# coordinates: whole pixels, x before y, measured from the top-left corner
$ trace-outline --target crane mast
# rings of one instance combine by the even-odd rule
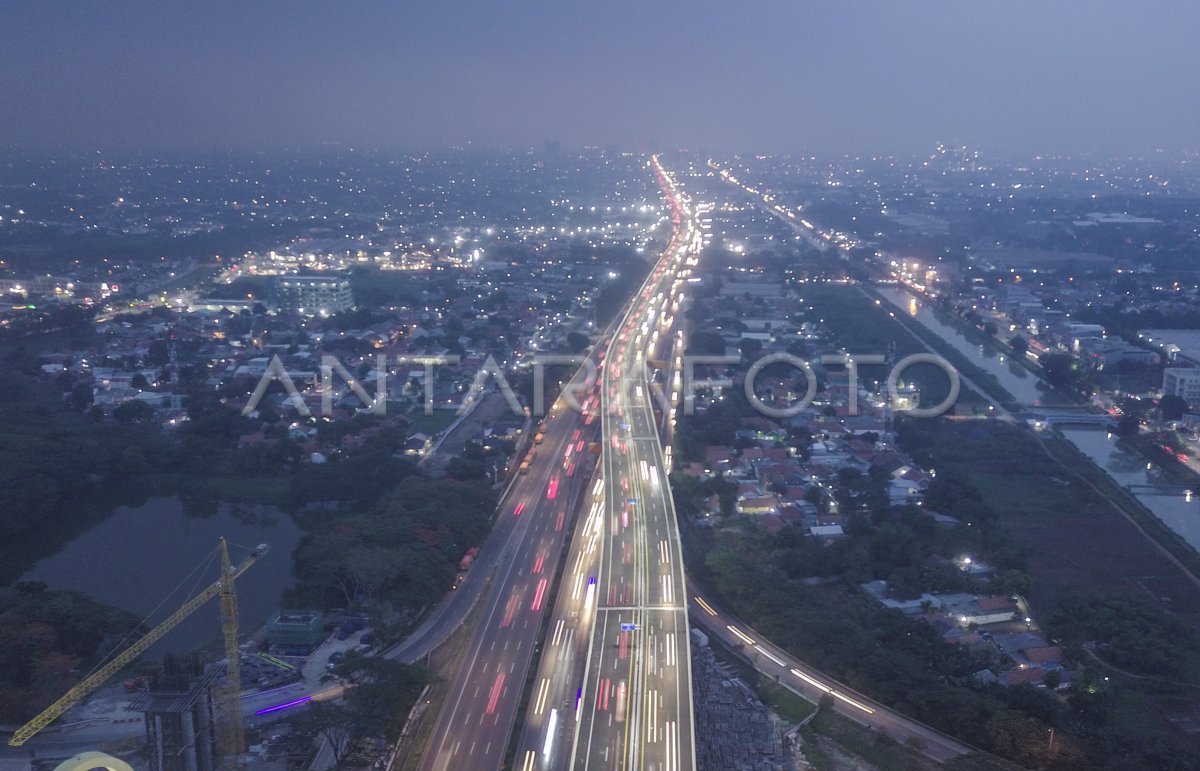
[[[230,561],[226,543],[223,538],[220,543],[221,555],[221,577],[219,581],[220,610],[227,666],[226,682],[215,689],[216,705],[215,723],[217,752],[222,768],[236,768],[238,757],[245,751],[244,728],[240,704],[240,650],[238,644],[238,605],[234,582],[236,575]]]

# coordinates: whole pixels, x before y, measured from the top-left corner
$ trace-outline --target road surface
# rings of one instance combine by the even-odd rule
[[[603,472],[600,500],[594,502],[567,563],[569,570],[537,676],[514,764],[521,771],[556,768],[671,771],[695,769],[694,737],[686,595],[681,549],[647,364],[675,347],[674,319],[690,254],[698,247],[695,225],[672,181],[655,159],[653,164],[674,213],[673,240],[626,311],[604,362],[601,393]],[[664,424],[669,422],[678,392],[661,407]]]

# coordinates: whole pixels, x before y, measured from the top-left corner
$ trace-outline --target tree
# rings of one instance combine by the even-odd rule
[[[122,451],[118,461],[117,467],[120,472],[130,474],[137,474],[146,472],[149,468],[145,455],[141,448],[133,445],[127,447]]]
[[[688,340],[687,353],[691,355],[722,355],[725,351],[725,342],[723,337],[718,333],[701,331],[691,335]]]
[[[1045,355],[1040,360],[1045,378],[1051,385],[1062,387],[1072,387],[1078,383],[1078,374],[1073,357],[1066,354],[1054,353]]]
[[[371,605],[378,596],[381,588],[393,580],[399,572],[398,555],[394,549],[381,546],[364,546],[349,552],[346,556],[346,569],[355,586],[355,598],[361,600],[364,605]]]
[[[1164,421],[1176,421],[1182,418],[1188,407],[1186,400],[1181,397],[1174,394],[1167,394],[1162,397],[1159,402],[1159,410]]]
[[[67,398],[67,403],[71,408],[83,411],[92,405],[94,401],[94,394],[91,386],[86,383],[77,383],[72,388]]]
[[[309,703],[305,710],[295,718],[294,725],[298,730],[322,736],[329,744],[333,756],[335,768],[340,768],[355,732],[355,717],[350,708],[334,702],[324,701]]]
[[[1028,340],[1019,334],[1013,336],[1009,341],[1009,346],[1015,355],[1022,356],[1028,351]]]
[[[14,372],[0,373],[0,402],[7,403],[24,401],[28,396],[30,391],[26,377]],[[70,375],[65,370],[59,375],[66,378],[66,384],[71,385]]]
[[[567,334],[567,347],[574,353],[578,353],[587,348],[590,343],[590,339],[586,334],[574,331]]]
[[[753,338],[744,338],[738,344],[739,350],[744,358],[748,359],[752,359],[760,353],[763,345],[761,341]]]
[[[160,366],[167,364],[170,357],[169,350],[169,346],[166,340],[158,339],[151,341],[146,358],[148,363]]]
[[[483,478],[485,474],[483,465],[481,461],[464,457],[455,456],[450,459],[446,466],[446,473],[450,478],[461,481]]]
[[[153,416],[154,410],[149,404],[139,399],[132,399],[122,403],[113,409],[112,416],[119,424],[128,425],[147,420]]]
[[[140,390],[146,390],[149,386],[148,380],[144,374],[139,372],[132,376],[130,383],[133,388]]]
[[[1122,437],[1131,437],[1137,435],[1140,425],[1138,418],[1133,415],[1124,415],[1119,420],[1117,424],[1117,434]]]
[[[1008,595],[1028,594],[1031,584],[1030,580],[1027,574],[1019,570],[1012,569],[1005,572],[1000,578],[998,587],[1000,591]]]
[[[424,684],[429,680],[428,673],[421,668],[380,657],[368,657],[352,651],[337,667],[336,672],[357,684],[347,692],[346,705],[360,734],[381,735],[391,741],[397,740],[404,723],[404,717],[411,707]]]

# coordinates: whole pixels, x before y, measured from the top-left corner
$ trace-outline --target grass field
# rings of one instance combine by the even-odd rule
[[[432,415],[425,415],[423,411],[418,409],[417,411],[405,414],[412,421],[411,432],[420,432],[433,436],[444,432],[458,417],[456,410],[435,409]]]
[[[899,361],[908,355],[928,352],[929,348],[882,305],[878,304],[861,289],[852,285],[814,284],[805,288],[803,300],[812,308],[810,314],[820,321],[823,328],[833,330],[836,346],[854,355],[887,354],[890,346],[894,346],[895,361]],[[901,379],[917,384],[921,392],[921,405],[927,407],[939,403],[948,392],[949,380],[945,373],[934,365],[918,364],[905,370]],[[967,386],[963,384],[957,402],[959,412],[970,412],[986,403],[982,397]],[[863,382],[881,381],[888,375],[883,365],[861,365],[858,375]],[[955,368],[971,376],[962,365],[943,354]]]
[[[1121,595],[1149,597],[1200,626],[1200,588],[1125,516],[1124,509],[1159,542],[1169,544],[1185,564],[1200,558],[1093,465],[1074,446],[1053,435],[1038,436],[1026,429],[997,422],[974,422],[968,425],[944,423],[929,426],[933,433],[933,460],[966,470],[988,504],[999,512],[1005,528],[1028,555],[1028,572],[1032,580],[1031,601],[1035,606],[1053,604],[1065,594],[1080,588]]]

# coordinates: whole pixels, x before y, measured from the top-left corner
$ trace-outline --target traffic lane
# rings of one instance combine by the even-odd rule
[[[584,704],[584,723],[580,740],[586,740],[587,748],[576,767],[610,769],[616,758],[625,758],[635,749],[640,760],[635,767],[679,768],[687,765],[679,760],[692,758],[691,720],[683,719],[679,712],[689,703],[685,680],[691,675],[686,656],[686,643],[681,647],[677,642],[687,636],[686,618],[682,610],[658,610],[649,612],[650,621],[634,632],[623,631],[621,626],[630,616],[615,610],[604,610],[603,629],[597,629],[597,666],[589,685],[589,695]],[[646,677],[638,695],[633,693],[634,665],[643,666]],[[640,665],[635,656],[641,648],[645,654]],[[638,742],[637,748],[631,748],[628,742]],[[623,701],[618,697],[622,691],[626,695]]]
[[[448,714],[444,708],[439,718],[435,741],[423,760],[422,767],[432,769],[449,769],[462,767],[465,762],[476,768],[492,753],[493,738],[484,724],[487,715],[494,713],[499,699],[512,684],[508,677],[512,670],[515,659],[512,655],[488,655],[481,666],[477,661],[481,651],[476,646],[473,662],[467,667],[468,676],[460,680],[459,687],[453,690],[454,707]],[[459,710],[467,697],[466,709]],[[484,706],[480,706],[479,698],[485,698]],[[490,730],[495,730],[494,720]]]
[[[641,567],[643,578],[649,581],[647,600],[649,604],[642,612],[647,628],[644,690],[650,699],[672,711],[664,714],[676,715],[680,705],[690,704],[690,661],[688,657],[686,610],[682,601],[683,577],[681,560],[672,556],[669,520],[670,512],[664,501],[665,493],[657,489],[646,489],[646,519],[643,525],[643,537],[652,542],[644,545],[647,555]],[[653,728],[645,726],[652,740],[667,726],[655,723]],[[676,764],[679,755],[669,754],[662,759]],[[691,721],[677,721],[675,727],[681,722],[690,729]],[[646,488],[655,488],[654,482],[647,482]],[[673,743],[671,752],[679,748]]]
[[[640,564],[645,565],[647,552],[645,523],[648,516],[641,510],[641,502],[635,502],[632,507],[634,522],[628,533],[618,525],[614,512],[611,529],[614,539],[620,539],[623,557],[631,544],[635,551],[640,550],[642,557]],[[605,637],[611,634],[612,609],[604,608],[597,611],[597,629],[593,636],[601,644],[596,659],[598,672],[594,675],[600,679],[605,668]],[[617,373],[625,375],[625,382],[619,382],[618,399],[615,412],[618,417],[624,416],[628,403],[627,394],[631,364],[641,365],[636,358],[627,358],[624,351],[619,351],[616,362]],[[613,687],[611,679],[595,683],[592,702],[593,712],[588,721],[588,734],[594,734],[597,720],[596,713],[607,710]],[[609,560],[610,571],[604,581],[611,587],[623,583],[626,576],[632,577],[634,583],[645,587],[646,571],[631,565],[627,571],[617,566],[615,549]],[[622,464],[613,454],[613,448],[605,442],[605,461],[607,469],[617,469],[616,473],[635,474],[639,465],[636,450],[632,451],[629,462]],[[598,743],[589,738],[588,747],[592,752],[601,753],[615,761],[619,737],[609,736],[610,742]],[[619,670],[621,654],[620,622],[618,617],[617,623],[618,643],[617,658],[613,659],[613,670]],[[604,383],[604,393],[612,395],[612,388],[611,381]],[[612,432],[614,420],[608,419],[604,424],[607,431]],[[625,722],[615,720],[615,716],[609,715],[609,727],[614,722]],[[617,686],[625,693],[626,682]],[[613,415],[614,409],[603,410],[608,415]],[[645,600],[643,590],[639,602]],[[643,428],[650,424],[643,420]],[[611,368],[605,376],[613,374]],[[630,564],[623,559],[621,565]],[[644,383],[644,366],[641,370]],[[650,294],[646,290],[642,296]]]
[[[590,669],[582,714],[583,724],[580,730],[580,752],[576,756],[575,768],[584,769],[602,769],[623,768],[615,762],[625,755],[630,682],[632,678],[632,663],[627,633],[622,633],[621,624],[628,624],[633,615],[627,610],[604,609],[598,609],[595,630],[593,634],[593,664]]]
[[[690,736],[685,740],[679,730],[681,722],[679,712],[688,701],[686,691],[681,687],[690,673],[686,656],[686,643],[681,647],[680,643],[688,633],[685,612],[679,609],[652,609],[645,612],[645,626],[634,633],[643,649],[644,681],[644,701],[638,721],[638,736],[641,743],[641,767],[656,767],[666,770],[680,768],[680,756],[691,758]],[[683,724],[690,726],[690,720]]]
[[[814,700],[827,693],[834,696],[834,709],[840,714],[864,725],[886,731],[896,739],[902,742],[915,735],[925,741],[921,753],[941,763],[975,750],[932,728],[916,722],[814,670],[763,638],[754,630],[695,592],[688,598],[693,617],[720,640],[731,648],[745,651],[758,670],[772,677],[778,677],[780,683]]]
[[[565,739],[566,733],[574,737],[581,706],[585,658],[591,634],[590,611],[594,606],[596,587],[585,580],[583,594],[560,592],[545,648],[539,664],[529,712],[518,744],[517,767],[527,771],[562,767],[571,746]],[[577,532],[571,552],[579,554],[573,574],[591,579],[598,567],[600,555],[594,544],[599,540],[592,521],[603,522],[602,502],[596,502],[597,509]],[[551,716],[556,708],[558,712],[557,742],[549,739]]]
[[[681,763],[690,766],[694,760],[694,741],[691,710],[690,653],[685,597],[685,580],[680,543],[674,521],[674,514],[661,479],[650,475],[641,488],[646,505],[645,532],[657,538],[659,554],[658,575],[661,582],[660,601],[673,607],[658,612],[670,614],[674,638],[662,642],[659,656],[671,656],[675,671],[661,672],[655,668],[656,661],[651,660],[644,685],[647,699],[653,698],[656,706],[661,705],[679,720],[668,726],[665,720],[653,727],[645,726],[649,740],[657,740],[660,732],[671,733],[671,740],[663,746],[649,741],[646,751],[650,754],[642,761],[654,760],[675,767]],[[637,442],[636,454],[641,455],[642,450],[657,463],[662,460],[656,435]],[[656,712],[650,722],[658,721],[659,716]]]
[[[581,735],[584,740],[594,731],[594,719],[599,696],[601,705],[611,702],[614,685],[609,667],[615,671],[623,659],[623,653],[619,648],[615,657],[608,649],[610,644],[619,646],[620,624],[632,621],[632,612],[627,609],[613,611],[610,606],[625,607],[633,602],[632,590],[636,582],[637,567],[629,557],[636,547],[636,522],[639,518],[636,506],[626,503],[629,492],[614,481],[612,497],[619,496],[620,505],[606,517],[605,537],[609,539],[604,569],[601,574],[597,596],[597,619],[593,635],[594,664],[590,678],[584,708],[589,716]],[[632,472],[624,458],[609,448],[606,454],[613,479]],[[631,526],[627,526],[618,512],[628,508],[633,511]],[[596,751],[607,753],[612,751],[597,745]],[[605,677],[604,685],[599,681],[597,677]],[[610,711],[607,716],[611,721],[612,715]]]
[[[586,599],[572,600],[560,593],[560,606],[556,611],[534,681],[528,713],[518,744],[517,763],[519,768],[537,769],[561,767],[564,755],[571,748],[564,736],[572,735],[576,726],[576,711],[580,702],[577,696],[582,687],[583,665],[591,630],[586,613],[580,612],[573,616],[567,608],[582,610]],[[549,739],[552,733],[559,742]]]
[[[544,578],[535,581],[525,578],[523,565],[535,564],[538,552],[561,547],[562,530],[556,528],[548,539],[523,538],[496,589],[474,638],[470,662],[459,677],[457,687],[452,689],[453,706],[439,716],[434,739],[421,767],[431,769],[447,769],[460,762],[468,762],[474,767],[499,766],[506,748],[503,741],[497,741],[498,733],[510,730],[543,609],[537,599],[546,597],[547,584]],[[543,499],[527,507],[519,518],[524,522],[517,527],[546,533],[556,505],[570,505],[570,501],[554,502]],[[557,472],[552,466],[529,476],[548,485]],[[521,617],[518,623],[519,608],[528,601],[535,618]],[[576,498],[581,486],[575,482],[568,485],[569,497]],[[487,701],[476,700],[486,686]],[[467,759],[459,761],[464,749]],[[489,726],[488,715],[494,715]]]
[[[528,474],[517,478],[505,497],[498,505],[498,515],[492,533],[481,547],[466,579],[454,592],[448,593],[426,622],[396,647],[384,653],[385,657],[411,663],[423,657],[439,645],[462,624],[486,587],[487,581],[470,579],[476,576],[487,576],[510,553],[518,522],[503,515],[523,501],[527,502],[534,498],[542,478]],[[552,447],[557,447],[560,452],[567,438],[578,428],[583,428],[581,415],[572,419],[562,416],[548,423],[546,433]]]
[[[511,720],[520,697],[530,660],[531,647],[541,622],[540,613],[531,609],[517,612],[525,617],[510,624],[502,617],[502,628],[510,632],[491,632],[487,658],[482,666],[472,666],[473,676],[468,679],[465,690],[471,692],[470,707],[462,712],[462,727],[453,733],[453,744],[442,747],[437,768],[457,768],[468,762],[470,768],[500,767],[511,728]],[[515,596],[522,601],[528,597],[529,588],[526,584]],[[452,712],[451,721],[459,717]]]
[[[492,685],[498,682],[496,673],[511,669],[516,655],[526,645],[520,633],[528,631],[529,618],[519,618],[517,612],[529,590],[529,580],[517,582],[510,579],[505,581],[508,592],[494,594],[474,638],[470,661],[452,692],[455,699],[452,709],[438,719],[453,723],[456,719],[468,724],[480,711],[480,703],[476,697],[485,685]],[[498,689],[505,687],[504,681],[499,681]],[[473,694],[464,703],[468,693]],[[515,571],[515,563],[509,569]]]
[[[554,498],[557,493],[556,486],[555,488],[556,482],[551,482],[549,487],[547,491],[547,496],[550,498]],[[539,587],[540,592],[545,586],[540,584]],[[535,607],[538,603],[538,599],[535,598],[534,603]],[[660,262],[660,271],[661,269],[661,260]],[[526,666],[528,663],[526,660]]]
[[[523,683],[531,654],[524,655],[526,643],[530,645],[538,627],[527,618],[517,626],[509,615],[515,610],[514,601],[529,594],[531,582],[527,581],[515,587],[501,617],[501,628],[515,627],[516,635],[499,636],[485,627],[477,634],[475,653],[490,639],[489,649],[513,653],[496,662],[485,704],[463,714],[464,729],[456,729],[454,744],[443,744],[433,762],[435,767],[450,767],[462,758],[473,766],[500,765],[510,722],[502,726],[506,712],[513,718],[520,690],[514,683]],[[527,524],[512,526],[515,531],[525,529],[526,533],[518,547],[519,555],[513,564],[524,565],[533,549],[529,548],[530,536],[544,534],[551,529],[550,522],[555,521],[554,531],[562,532],[565,517],[547,516],[558,504],[552,499],[548,507],[540,500],[531,510],[527,502],[541,494],[541,484],[546,482],[545,497],[556,499],[561,495],[561,476],[555,474],[554,467],[568,442],[578,441],[573,431],[580,421],[569,422],[561,418],[556,421],[561,427],[553,444],[553,456],[540,466],[538,473],[529,475],[514,486],[508,500],[520,499],[511,512],[516,514],[521,501],[527,504],[519,513]],[[473,690],[475,697],[481,696],[492,674],[490,661],[475,676],[464,681],[457,697],[458,705],[466,692]],[[536,554],[530,572],[535,574],[538,560],[544,561],[552,549],[562,545],[542,538],[536,543]],[[538,591],[544,599],[548,586],[540,579],[530,608],[539,612]],[[488,617],[494,620],[502,586],[510,581],[499,582]],[[493,563],[514,553],[512,548],[493,551]],[[569,483],[571,499],[577,498],[579,483]],[[457,718],[457,705],[448,718],[451,723]],[[517,569],[518,578],[525,576],[526,566]],[[478,714],[478,729],[468,727]],[[556,493],[550,497],[551,486],[557,478]],[[475,591],[483,591],[480,581]],[[516,534],[510,532],[509,543]],[[515,672],[521,663],[521,673]],[[548,437],[553,435],[547,426]],[[488,715],[494,715],[489,724]]]
[[[592,680],[589,684],[590,694],[584,705],[585,710],[589,710],[587,723],[580,733],[589,743],[585,767],[595,763],[599,768],[616,757],[626,757],[628,749],[628,734],[641,730],[640,711],[643,704],[628,702],[646,691],[637,686],[634,667],[638,662],[637,633],[623,629],[622,625],[634,623],[640,612],[631,607],[615,607],[603,607],[598,610],[601,619],[594,634],[596,657]],[[643,559],[637,565],[622,563],[621,578],[636,586],[639,576],[645,577],[644,567],[650,560]],[[614,702],[616,691],[623,689],[625,696],[624,717]],[[676,710],[678,699],[666,701],[667,709]],[[670,657],[675,660],[674,645]],[[655,707],[660,703],[656,697]]]
[[[623,747],[622,756],[634,767],[641,767],[642,733],[649,730],[649,736],[657,737],[659,730],[656,723],[660,701],[658,692],[647,689],[646,668],[650,660],[640,643],[642,634],[626,629],[618,631],[617,657],[614,661],[614,669],[618,669],[620,658],[629,657],[629,679],[617,683],[629,704],[622,705],[626,713],[625,737],[619,737],[620,729],[611,728],[617,716],[612,716],[607,730],[600,731],[608,740],[600,743],[600,753],[610,754],[614,747]],[[654,601],[649,592],[647,524],[660,509],[654,495],[647,495],[651,485],[649,471],[636,447],[630,451],[630,473],[634,473],[641,482],[637,489],[642,491],[633,507],[636,524],[628,531],[636,557],[623,572],[625,576],[629,576],[632,587],[632,594],[621,594],[620,603],[629,602],[632,606],[628,611],[632,622],[642,626],[646,621],[645,605]],[[605,693],[605,686],[600,686],[600,693]]]
[[[501,687],[496,698],[488,700],[495,703],[493,710],[495,718],[489,723],[485,716],[482,723],[489,738],[499,737],[506,744],[516,720],[516,711],[529,670],[537,635],[547,609],[545,600],[548,593],[550,576],[542,575],[534,582],[532,576],[524,598],[529,601],[527,608],[520,612],[528,616],[518,636],[521,642],[513,656],[505,659],[509,666],[508,685]],[[556,560],[561,549],[563,538],[563,531],[556,529],[552,541],[548,546],[554,550]],[[494,745],[498,754],[497,763],[502,759],[504,746]],[[481,758],[479,767],[483,767]]]

